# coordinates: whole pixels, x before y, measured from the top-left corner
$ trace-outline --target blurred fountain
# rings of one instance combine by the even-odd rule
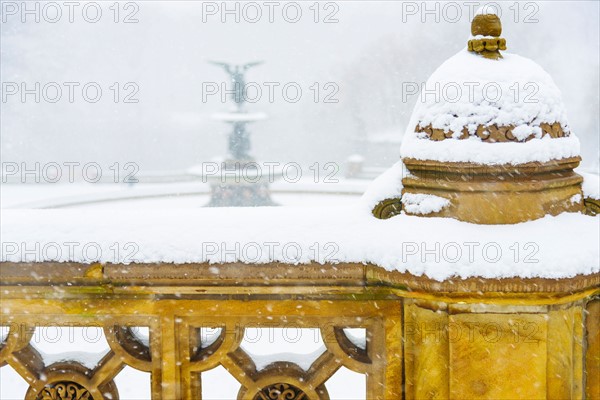
[[[235,106],[231,111],[212,115],[216,119],[231,124],[232,129],[228,141],[228,154],[224,161],[214,162],[209,165],[191,169],[192,174],[200,175],[204,182],[209,182],[211,189],[211,198],[207,206],[212,207],[252,207],[277,205],[270,198],[269,184],[283,175],[281,168],[275,168],[266,163],[262,164],[256,161],[249,153],[251,147],[250,142],[250,133],[246,127],[250,123],[266,119],[266,113],[251,113],[246,110],[246,87],[245,74],[248,69],[263,62],[256,62],[239,65],[211,61],[210,63],[223,67],[230,77],[230,81],[233,87],[230,94]]]

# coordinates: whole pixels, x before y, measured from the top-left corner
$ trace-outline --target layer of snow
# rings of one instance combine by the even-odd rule
[[[208,183],[203,183],[201,178],[196,177],[197,181],[189,182],[153,184],[141,183],[133,185],[76,182],[78,183],[36,184],[2,184],[0,192],[0,208],[56,208],[84,206],[121,208],[121,205],[143,207],[152,202],[160,204],[162,208],[168,207],[179,208],[187,198],[193,207],[207,203],[210,190]],[[303,170],[301,179],[297,181],[290,179],[278,179],[269,187],[274,197],[285,197],[281,200],[275,199],[281,205],[293,205],[299,202],[309,205],[322,205],[317,196],[321,195],[324,201],[335,201],[335,195],[342,194],[360,197],[370,182],[363,179],[349,179],[338,177],[325,181],[323,171],[317,180],[313,171]],[[323,193],[331,193],[328,199]]]
[[[67,207],[70,209],[91,209],[95,210],[100,209],[111,210],[144,209],[148,210],[152,209],[156,209],[160,210],[165,209],[199,209],[210,202],[210,194],[201,195],[170,196],[144,199],[142,198],[138,199],[118,200],[98,203],[96,202],[84,203]],[[359,196],[354,194],[337,193],[333,194],[323,193],[288,193],[276,192],[271,194],[272,201],[281,206],[290,206],[307,208],[329,206],[354,204]]]
[[[474,35],[470,35],[469,38],[471,40],[483,40],[481,39],[497,40],[498,38],[499,37],[490,36],[478,35],[472,36]]]
[[[402,157],[461,162],[473,162],[485,164],[513,164],[571,157],[579,155],[580,149],[579,141],[569,128],[560,92],[549,75],[537,63],[518,55],[503,53],[504,59],[491,60],[474,54],[464,49],[446,61],[434,72],[426,83],[416,104],[405,134],[401,150]],[[522,140],[532,134],[536,137],[526,142],[504,143],[484,143],[475,135],[478,125],[514,126],[513,134]],[[430,125],[436,129],[453,132],[453,138],[437,142],[428,140],[424,132],[414,132],[417,126],[425,127]],[[569,137],[554,140],[542,137],[541,124],[559,122]],[[458,140],[465,126],[469,130],[470,139]]]
[[[583,199],[581,194],[575,194],[570,198],[570,202],[573,204],[576,204],[581,202],[582,200]]]
[[[133,336],[139,340],[144,346],[149,347],[150,345],[150,331],[148,327],[134,327],[132,330]]]
[[[497,4],[498,3],[491,3],[489,4],[485,4],[478,8],[478,9],[475,14],[476,15],[494,15],[499,16],[497,15],[501,14],[501,10]]]
[[[402,196],[402,200],[403,209],[412,214],[417,214],[424,215],[439,212],[450,204],[449,200],[438,196],[427,194],[420,194],[406,193]]]
[[[538,126],[542,123],[560,122],[563,127],[568,129],[565,111],[560,92],[547,72],[530,59],[513,54],[503,53],[504,58],[497,60],[490,60],[464,49],[445,62],[431,75],[426,84],[414,111],[421,126],[431,125],[435,128],[450,130],[460,135],[464,126],[469,127],[473,135],[478,125],[488,126],[495,124],[499,126],[515,125],[518,129],[521,125]]]
[[[471,138],[464,140],[454,140],[450,139],[439,141],[434,141],[418,138],[414,135],[407,135],[403,143],[401,153],[403,157],[412,158],[420,160],[434,160],[444,162],[470,162],[479,164],[494,165],[510,164],[515,165],[536,161],[545,162],[578,156],[580,152],[580,142],[576,136],[552,139],[548,137],[540,139],[535,139],[522,143],[509,142],[495,143],[485,143],[476,138]]]
[[[85,204],[94,204],[109,203],[121,200],[128,200],[160,198],[179,196],[202,195],[210,194],[210,186],[201,182],[192,182],[153,184],[147,184],[143,183],[131,185],[121,184],[83,183],[34,184],[1,184],[0,198],[1,208],[43,208],[70,207]]]
[[[584,179],[582,186],[584,197],[593,199],[600,200],[600,176],[597,174],[585,172],[578,170],[576,172],[581,175]]]
[[[122,262],[167,262],[174,263],[205,262],[216,263],[240,261],[254,264],[281,262],[290,264],[351,262],[370,263],[386,268],[442,280],[454,277],[464,278],[478,276],[487,278],[524,277],[558,278],[599,272],[599,218],[575,213],[567,213],[516,225],[477,225],[446,218],[426,218],[402,215],[386,220],[375,219],[362,203],[350,206],[310,208],[290,207],[248,209],[244,208],[181,210],[64,210],[2,210],[0,232],[2,242],[1,261],[27,261]]]
[[[278,327],[274,326],[266,327],[248,327],[243,332],[243,339],[241,343],[241,349],[247,353],[253,360],[258,370],[262,370],[271,363],[281,361],[295,363],[305,370],[309,369],[313,362],[321,356],[325,350],[325,345],[319,329],[315,327],[302,328],[292,325],[284,324],[284,326]],[[302,308],[301,304],[298,308]]]
[[[95,353],[79,351],[74,352],[52,353],[44,353],[40,352],[45,365],[46,366],[59,362],[63,362],[74,361],[78,362],[84,366],[89,369],[95,368],[100,361],[106,354],[106,352],[102,353]]]
[[[390,168],[376,178],[371,184],[360,199],[360,204],[370,211],[382,200],[394,198],[400,198],[403,187],[401,179],[409,173],[402,161],[399,161]]]
[[[344,333],[349,341],[359,348],[366,349],[367,342],[366,337],[366,328],[343,328]]]
[[[313,362],[326,350],[325,346],[322,346],[311,353],[307,354],[286,352],[284,353],[258,354],[253,354],[245,350],[253,360],[258,371],[262,370],[270,364],[277,362],[289,362],[297,364],[301,368],[306,371],[308,371]]]

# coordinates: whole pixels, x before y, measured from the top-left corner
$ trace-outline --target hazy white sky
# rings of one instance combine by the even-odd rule
[[[24,83],[29,88],[54,82],[63,88],[63,97],[54,104],[43,96],[38,104],[30,94],[23,103],[19,93],[2,99],[1,154],[3,161],[93,161],[109,165],[116,161],[137,163],[145,170],[180,169],[225,153],[228,125],[211,119],[211,114],[230,108],[216,95],[203,99],[203,88],[226,81],[226,74],[206,60],[237,62],[264,60],[264,64],[248,71],[247,79],[263,89],[262,98],[248,109],[267,112],[270,119],[252,125],[253,154],[262,160],[317,161],[341,161],[361,148],[352,141],[360,134],[377,135],[383,132],[401,135],[414,104],[413,99],[399,100],[403,82],[423,82],[441,62],[465,46],[470,27],[471,2],[428,2],[425,10],[422,2],[364,1],[320,2],[228,2],[226,7],[239,13],[223,13],[222,2],[135,1],[78,3],[69,22],[69,10],[64,2],[55,2],[63,16],[58,19],[56,6],[39,3],[39,23],[34,12],[24,15],[19,2],[2,2],[1,67],[3,84]],[[536,2],[499,2],[509,51],[534,59],[552,75],[563,94],[572,128],[581,139],[585,161],[597,165],[599,125],[599,3],[595,1],[534,3]],[[94,104],[84,98],[81,87],[90,83],[102,89],[102,97]],[[287,84],[302,88],[301,100],[295,103],[286,100],[281,88]],[[388,146],[379,162],[389,166],[398,158],[398,146]],[[271,103],[265,81],[279,84]],[[69,102],[67,82],[76,82],[73,102]],[[329,94],[339,103],[324,103],[324,96]],[[124,103],[127,94],[138,103]],[[46,95],[53,97],[52,87]]]

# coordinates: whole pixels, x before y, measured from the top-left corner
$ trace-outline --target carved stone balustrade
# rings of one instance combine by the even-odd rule
[[[30,385],[26,399],[119,399],[119,392],[113,378],[126,366],[150,373],[152,399],[201,399],[204,372],[221,365],[241,384],[238,399],[328,399],[328,379],[342,366],[366,376],[366,394],[356,394],[368,399],[486,398],[597,398],[600,391],[600,298],[600,275],[580,276],[570,279],[470,279],[440,282],[367,265],[352,264],[268,265],[221,264],[217,275],[210,264],[113,265],[61,263],[1,263],[0,268],[2,287],[1,325],[11,327],[0,353],[3,367],[14,368]],[[275,361],[260,370],[240,345],[246,327],[288,326],[319,329],[326,347],[307,370],[289,361]],[[97,326],[103,329],[111,350],[91,369],[71,359],[47,365],[30,342],[35,326]],[[366,328],[366,346],[358,347],[346,334],[344,328]],[[198,331],[203,327],[221,328],[219,337],[211,344],[203,344]],[[145,343],[131,332],[134,326],[149,326],[149,342]]]

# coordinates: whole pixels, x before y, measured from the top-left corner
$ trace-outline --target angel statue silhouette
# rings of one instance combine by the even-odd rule
[[[245,72],[250,68],[262,64],[264,61],[252,62],[241,65],[237,65],[221,62],[209,61],[211,64],[223,67],[226,72],[230,75],[231,82],[233,86],[233,91],[231,95],[238,109],[241,109],[246,99],[245,87],[246,89]]]

